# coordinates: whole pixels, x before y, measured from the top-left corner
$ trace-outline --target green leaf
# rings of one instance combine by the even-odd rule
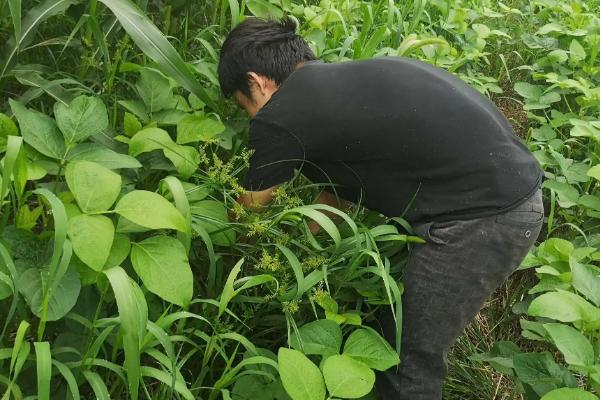
[[[577,382],[570,372],[563,366],[557,364],[553,359],[550,353],[545,352],[543,353],[523,353],[514,355],[513,359],[516,376],[523,382],[531,386],[538,395],[542,395],[551,390],[561,387],[577,387]]]
[[[5,151],[7,142],[7,136],[18,136],[18,131],[17,127],[14,123],[9,117],[2,113],[0,113],[0,152]]]
[[[190,146],[184,146],[176,144],[171,138],[167,132],[159,128],[148,128],[138,132],[131,140],[129,144],[129,151],[130,155],[135,156],[147,152],[157,150],[163,150],[164,155],[172,162],[180,175],[185,179],[189,178],[196,170],[200,161],[200,156],[197,150]]]
[[[124,234],[120,233],[115,233],[113,241],[108,258],[103,268],[108,268],[116,266],[120,266],[122,262],[126,259],[129,254],[131,246],[131,243],[128,236]]]
[[[142,190],[135,190],[122,197],[117,204],[114,211],[134,223],[150,229],[174,229],[179,231],[186,232],[186,222],[183,216],[168,200],[156,193]]]
[[[587,175],[596,179],[596,180],[600,180],[600,164],[597,164],[592,167],[587,171]]]
[[[121,176],[96,163],[88,161],[75,161],[68,164],[66,170],[65,175],[68,186],[75,198],[81,210],[87,213],[107,211],[113,205],[121,190]]]
[[[107,262],[110,253],[115,231],[112,221],[107,217],[100,215],[91,216],[82,214],[69,220],[68,234],[73,246],[73,250],[78,258],[95,271],[101,271]]]
[[[578,262],[572,258],[570,260],[570,264],[572,275],[572,284],[574,288],[597,306],[600,306],[600,272],[592,266],[585,265]]]
[[[560,388],[551,391],[545,394],[540,400],[598,400],[597,396],[591,393],[578,388]]]
[[[579,295],[561,290],[554,292],[545,293],[533,300],[528,309],[528,314],[532,316],[542,317],[554,319],[563,322],[572,322],[582,320],[586,322],[590,322],[600,320],[600,309],[589,303]]]
[[[266,0],[249,0],[245,3],[247,7],[254,16],[262,18],[268,18],[281,19],[283,16],[283,12],[280,8]]]
[[[139,161],[129,155],[118,153],[102,145],[94,143],[80,143],[70,149],[67,155],[67,161],[90,161],[101,165],[109,169],[138,168],[142,167]]]
[[[326,319],[313,321],[306,324],[299,328],[299,337],[294,331],[290,337],[290,345],[294,348],[306,354],[318,354],[322,355],[329,352],[339,353],[342,342],[342,333],[341,329],[337,323]]]
[[[10,106],[19,123],[21,134],[25,142],[44,155],[56,159],[61,159],[65,156],[66,148],[64,140],[53,119],[41,113],[28,109],[19,102],[9,99]]]
[[[214,244],[222,246],[231,246],[235,241],[235,232],[229,224],[229,219],[226,208],[222,202],[211,200],[203,200],[191,204],[191,211],[193,220],[209,233]]]
[[[224,132],[226,127],[219,121],[204,116],[194,115],[188,115],[179,121],[177,125],[177,143],[182,144],[201,141],[212,141],[216,139],[220,133]]]
[[[50,389],[52,370],[52,358],[50,348],[50,344],[47,342],[35,342],[34,347],[36,355],[36,364],[37,386],[37,400],[50,400]]]
[[[573,39],[570,44],[569,48],[570,56],[571,60],[576,63],[585,60],[586,56],[586,52],[582,45],[581,45],[577,39]]]
[[[324,400],[326,392],[322,374],[317,366],[313,363],[304,355],[298,351],[285,348],[280,348],[278,354],[279,373],[285,390],[293,400]]]
[[[103,3],[114,13],[123,27],[135,42],[146,55],[158,64],[163,72],[174,79],[185,88],[196,95],[205,103],[215,110],[217,109],[216,104],[205,89],[200,85],[199,81],[194,75],[189,67],[161,32],[150,20],[145,14],[130,1],[126,0],[99,0]]]
[[[567,183],[561,182],[551,179],[544,181],[543,186],[545,188],[552,189],[557,193],[559,205],[564,208],[569,208],[575,205],[577,205],[579,197],[579,193],[577,189],[573,186]]]
[[[147,68],[140,69],[140,77],[136,85],[136,88],[140,97],[145,104],[147,112],[150,114],[154,113],[168,107],[172,101],[173,95],[170,82],[162,73],[153,69]]]
[[[552,339],[554,343],[564,356],[566,362],[571,365],[580,366],[590,366],[594,364],[594,349],[588,339],[578,331],[570,326],[558,323],[546,323],[544,327]]]
[[[67,144],[71,144],[82,141],[91,136],[100,133],[108,127],[108,116],[106,108],[103,102],[99,98],[82,95],[77,97],[67,105],[59,102],[55,103],[54,112],[56,122],[62,133]]]
[[[131,257],[132,265],[148,290],[165,300],[183,307],[187,307],[193,295],[193,276],[183,244],[178,240],[169,236],[155,236],[138,243],[132,243]]]
[[[330,396],[342,398],[359,398],[368,394],[373,387],[375,380],[375,374],[368,366],[346,355],[333,355],[326,359],[323,368],[323,374]]]
[[[540,87],[526,82],[518,82],[513,86],[516,92],[523,97],[527,99],[538,99],[542,95],[542,91]]]
[[[124,125],[124,134],[130,137],[134,136],[138,131],[142,129],[142,125],[136,117],[132,114],[128,112],[125,112],[124,115],[123,125]]]
[[[390,346],[388,342],[375,331],[368,328],[362,328],[354,331],[348,338],[345,344],[343,354],[353,358],[365,364],[369,367],[377,370],[384,371],[396,365],[400,362],[399,357],[395,350]]]
[[[48,306],[47,317],[47,321],[55,321],[60,319],[66,315],[76,304],[79,294],[81,286],[78,274],[75,271],[68,269],[51,295]],[[46,272],[37,268],[30,268],[19,276],[17,286],[20,292],[26,300],[31,310],[37,317],[41,317],[43,297],[43,284],[42,275]]]

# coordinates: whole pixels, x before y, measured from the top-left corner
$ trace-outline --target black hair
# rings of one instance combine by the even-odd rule
[[[251,97],[247,74],[251,72],[268,77],[279,85],[291,74],[299,63],[317,59],[305,40],[296,34],[296,24],[291,18],[284,18],[280,20],[268,20],[252,17],[245,20],[235,27],[228,35],[222,46],[218,68],[218,72],[221,89],[224,95],[229,98],[237,89],[248,97]]]

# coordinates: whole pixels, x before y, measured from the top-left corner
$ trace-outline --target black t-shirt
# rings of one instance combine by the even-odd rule
[[[419,61],[394,56],[367,60],[328,64],[312,61],[293,72],[268,102],[251,121],[249,147],[254,150],[244,184],[245,189],[254,191],[263,190],[291,179],[296,168],[313,182],[334,185],[328,189],[343,198],[353,201],[362,200],[364,205],[389,217],[403,216],[411,222],[472,218],[495,214],[516,206],[536,190],[542,174],[537,161],[514,134],[511,125],[492,102],[458,78],[443,70]]]

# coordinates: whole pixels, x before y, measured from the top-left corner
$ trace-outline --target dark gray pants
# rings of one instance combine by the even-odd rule
[[[447,353],[459,335],[480,309],[485,301],[518,266],[538,237],[543,221],[543,208],[540,189],[532,197],[513,210],[494,216],[475,219],[428,223],[414,226],[415,232],[428,242],[414,247],[402,276],[405,289],[403,296],[403,331],[400,364],[398,368],[379,374],[377,378],[377,390],[383,400],[441,400],[441,388],[447,372]],[[394,342],[394,322],[388,309],[381,312],[379,322],[384,335],[390,342]]]

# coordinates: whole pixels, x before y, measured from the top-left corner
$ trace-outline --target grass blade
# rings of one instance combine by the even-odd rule
[[[90,371],[84,371],[83,374],[86,379],[92,388],[96,398],[99,400],[110,400],[110,396],[107,388],[101,377],[97,373]]]
[[[52,360],[52,363],[60,373],[63,377],[67,383],[70,392],[73,399],[79,399],[80,397],[77,382],[73,374],[69,368],[64,364],[56,360]]]
[[[180,180],[173,176],[169,176],[162,180],[167,186],[174,199],[176,207],[184,217],[186,221],[186,232],[177,232],[178,239],[182,242],[187,252],[189,252],[191,244],[191,214],[189,202],[185,194],[185,190]]]
[[[127,371],[128,385],[130,393],[130,397],[135,400],[138,398],[139,386],[141,377],[140,360],[140,345],[146,329],[147,317],[147,306],[143,297],[136,293],[139,289],[136,283],[132,281],[124,270],[120,267],[113,267],[103,272],[108,278],[113,289],[119,313],[123,338],[123,343],[125,354],[125,366]]]
[[[39,400],[50,400],[50,388],[52,365],[52,359],[50,351],[50,346],[49,342],[35,342],[34,347],[36,355],[37,388],[38,389],[37,398]]]
[[[21,35],[21,0],[9,0],[8,3],[9,7],[14,28],[15,37],[18,42]]]
[[[213,109],[217,110],[216,104],[205,89],[201,86],[188,65],[182,58],[162,33],[150,20],[146,15],[129,0],[99,0],[104,4],[114,13],[123,27],[137,45],[145,54],[159,65],[164,73],[176,80],[185,88],[196,95],[206,104]]]

